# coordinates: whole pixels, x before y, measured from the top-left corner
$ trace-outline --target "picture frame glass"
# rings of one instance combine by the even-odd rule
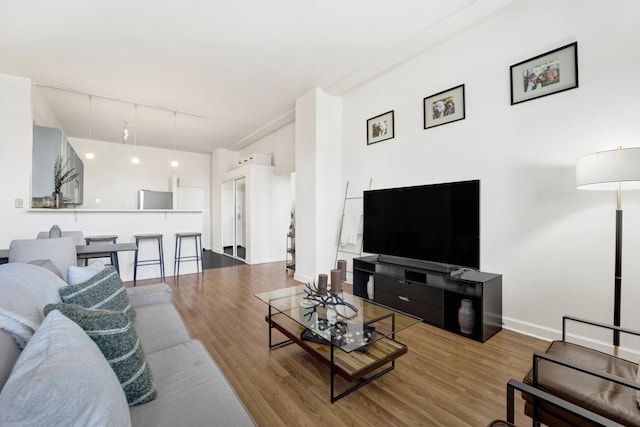
[[[458,86],[425,98],[423,101],[424,129],[425,129],[460,120],[465,119],[465,104],[464,85]]]
[[[514,104],[578,87],[577,46],[576,42],[511,66],[511,103]]]
[[[391,111],[367,120],[367,145],[394,138],[394,111]]]

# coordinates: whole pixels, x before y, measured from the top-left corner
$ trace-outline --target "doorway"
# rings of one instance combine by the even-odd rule
[[[222,236],[223,250],[224,254],[231,256],[235,258],[245,260],[247,248],[246,244],[245,197],[246,192],[245,185],[245,176],[222,183]]]

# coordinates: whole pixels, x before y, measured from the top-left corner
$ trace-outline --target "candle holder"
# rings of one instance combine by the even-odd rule
[[[331,271],[331,293],[334,294],[340,293],[342,290],[342,283],[341,270],[335,269]]]
[[[319,274],[318,279],[318,294],[321,295],[325,295],[327,294],[328,286],[328,276],[325,274]]]
[[[347,261],[342,259],[337,261],[337,270],[338,268],[341,272],[341,279],[344,283],[346,281],[347,269]]]

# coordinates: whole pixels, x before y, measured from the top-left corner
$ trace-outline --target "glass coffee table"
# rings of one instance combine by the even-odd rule
[[[330,401],[334,402],[395,368],[395,360],[407,352],[407,346],[394,339],[397,332],[422,321],[422,319],[344,292],[332,296],[332,301],[343,300],[348,305],[335,305],[335,309],[327,309],[320,307],[314,307],[314,301],[309,298],[305,285],[301,285],[254,295],[268,305],[269,347],[273,349],[293,343],[298,345],[330,368]],[[336,395],[335,390],[335,378],[337,374],[354,385]],[[273,343],[272,329],[278,330],[287,338],[284,342]],[[312,297],[319,297],[313,293]]]

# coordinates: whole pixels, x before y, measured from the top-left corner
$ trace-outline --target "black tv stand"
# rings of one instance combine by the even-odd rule
[[[353,293],[363,298],[369,298],[366,285],[373,276],[373,301],[421,317],[425,322],[457,334],[479,341],[484,342],[502,329],[502,275],[487,273],[469,269],[454,269],[450,265],[430,263],[393,257],[370,256],[353,259]],[[471,300],[476,315],[472,334],[463,334],[458,323],[458,311],[463,299]]]

